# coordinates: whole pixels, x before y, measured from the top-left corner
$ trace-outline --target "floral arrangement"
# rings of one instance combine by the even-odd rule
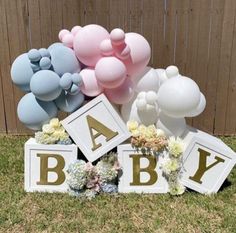
[[[72,144],[72,142],[65,130],[61,124],[58,118],[52,118],[49,123],[42,126],[42,131],[39,131],[35,133],[35,139],[37,143],[44,144],[61,144],[65,145]]]
[[[182,155],[184,151],[185,147],[184,143],[183,142],[180,138],[176,138],[172,136],[172,137],[169,138],[166,152],[164,156],[164,159],[162,163],[162,168],[163,172],[167,179],[169,184],[169,191],[171,195],[180,195],[184,193],[185,192],[185,188],[179,181],[180,176],[181,178],[181,172],[180,172],[182,165]]]
[[[97,194],[102,192],[107,193],[117,193],[118,189],[116,184],[119,170],[120,169],[119,164],[117,158],[117,154],[113,153],[110,153],[103,156],[99,162],[95,166],[90,162],[86,162],[82,160],[78,160],[70,165],[67,171],[67,181],[69,188],[69,193],[74,196],[83,197],[90,199],[96,196]]]
[[[180,195],[185,192],[185,188],[179,181],[181,174],[180,170],[182,166],[182,155],[185,149],[184,143],[178,136],[177,138],[173,137],[168,138],[162,130],[157,128],[153,125],[148,126],[140,125],[135,121],[128,121],[127,126],[132,135],[131,140],[131,144],[136,150],[148,155],[153,156],[162,156],[163,160],[161,166],[163,173],[167,179],[169,184],[169,191],[171,195]]]
[[[158,129],[153,125],[148,126],[140,125],[135,121],[128,121],[127,126],[132,135],[131,139],[131,143],[134,148],[138,151],[140,151],[144,154],[151,154],[156,155],[160,154],[160,152],[164,151],[167,145],[167,139],[163,131],[159,129]]]

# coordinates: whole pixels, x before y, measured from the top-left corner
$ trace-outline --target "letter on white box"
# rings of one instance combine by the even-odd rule
[[[87,159],[91,162],[96,160],[103,155],[117,146],[131,136],[124,122],[105,96],[102,94],[94,99],[72,114],[62,121],[62,124],[66,130],[83,153]]]
[[[130,144],[127,144],[118,146],[118,158],[122,168],[122,172],[120,176],[118,190],[122,193],[134,192],[139,193],[168,193],[168,183],[163,175],[159,165],[162,158],[157,159],[157,157],[150,155],[143,155],[142,153],[138,153]]]
[[[34,138],[30,138],[25,144],[25,190],[28,192],[38,191],[41,192],[47,191],[48,192],[65,192],[68,190],[68,186],[66,183],[66,171],[70,163],[74,162],[77,158],[77,146],[73,144],[71,145],[45,145],[36,143]]]
[[[185,137],[186,144],[188,145],[183,155],[183,160],[182,177],[181,181],[185,186],[194,190],[201,193],[216,193],[220,188],[234,166],[236,159],[236,154],[226,145],[219,139],[210,135],[199,130],[191,130]]]

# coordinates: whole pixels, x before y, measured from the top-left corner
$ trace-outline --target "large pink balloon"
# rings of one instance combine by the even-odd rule
[[[101,26],[95,24],[91,24],[84,27],[79,30],[78,31],[74,39],[73,47],[76,55],[81,62],[86,65],[94,67],[99,59],[103,56],[101,56],[100,46],[101,42],[106,39],[109,39],[109,34],[107,30]]]
[[[149,44],[145,38],[141,35],[136,33],[130,32],[132,33],[126,33],[125,36],[125,42],[128,46],[130,50],[130,55],[128,59],[123,60],[125,65],[126,65],[128,75],[130,75],[130,76],[142,71],[147,65],[150,59],[151,55],[151,49]]]
[[[125,81],[124,81],[122,85],[114,89],[105,89],[105,94],[109,100],[113,103],[118,104],[123,104],[127,103],[131,100],[134,95],[134,86],[132,81],[127,77]]]
[[[124,64],[118,58],[114,57],[104,57],[100,59],[96,65],[95,70],[96,77],[101,86],[102,86],[109,89],[115,88],[121,85],[124,81],[126,77],[126,68]]]
[[[103,92],[103,88],[99,85],[95,76],[95,71],[93,69],[89,68],[84,68],[80,73],[81,77],[82,75],[83,85],[81,87],[81,91],[87,96],[93,97],[98,95],[102,93]]]

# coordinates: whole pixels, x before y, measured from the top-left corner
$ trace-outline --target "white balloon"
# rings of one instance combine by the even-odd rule
[[[135,86],[135,91],[139,93],[139,92],[143,91],[147,92],[148,91],[153,91],[157,92],[159,88],[160,84],[160,81],[157,73],[154,69],[150,67],[146,67],[144,71],[133,77],[132,78],[133,82],[134,81],[136,88]]]
[[[162,84],[159,90],[157,95],[158,101],[157,101],[160,108],[166,115],[177,118],[185,117],[189,114],[196,109],[200,101],[200,91],[198,86],[192,79],[185,77],[181,76],[181,77],[177,76],[169,79]]]
[[[176,66],[170,65],[172,66],[168,66],[166,69],[166,76],[169,78],[175,77],[179,75],[179,70]]]
[[[192,112],[187,115],[187,117],[193,117],[197,116],[203,112],[206,106],[206,101],[205,97],[201,92],[200,101],[197,107]]]
[[[185,118],[174,118],[166,115],[165,113],[161,112],[159,114],[159,118],[157,124],[157,128],[158,128],[163,130],[167,136],[172,136],[179,137],[184,134],[184,133],[186,129],[186,123]]]
[[[159,69],[161,68],[155,70],[157,74],[160,81],[160,85],[161,85],[166,81],[168,80],[168,77],[167,77],[165,69]]]
[[[124,121],[126,122],[130,120],[134,120],[147,126],[149,125],[156,124],[158,117],[159,110],[157,105],[156,103],[150,104],[147,103],[146,97],[146,93],[140,93],[137,98],[137,94],[128,104],[123,104],[121,108],[121,115]]]

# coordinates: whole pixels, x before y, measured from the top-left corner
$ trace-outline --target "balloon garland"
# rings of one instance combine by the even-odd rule
[[[61,43],[54,43],[47,48],[33,49],[17,57],[12,65],[11,72],[12,81],[23,91],[28,93],[19,101],[17,111],[19,119],[27,127],[34,130],[39,130],[53,118],[57,116],[58,110],[71,113],[81,107],[86,97],[95,97],[103,92],[113,104],[120,105],[121,115],[124,121],[134,120],[147,126],[153,124],[164,131],[169,136],[180,136],[186,128],[185,117],[193,117],[198,115],[204,110],[206,103],[205,98],[194,81],[187,77],[181,75],[177,67],[171,65],[165,69],[156,69],[147,66],[151,56],[151,49],[148,42],[142,35],[132,32],[125,33],[122,29],[116,28],[109,32],[100,25],[91,24],[83,27],[75,26],[70,31],[66,29],[61,30],[58,37]]]

